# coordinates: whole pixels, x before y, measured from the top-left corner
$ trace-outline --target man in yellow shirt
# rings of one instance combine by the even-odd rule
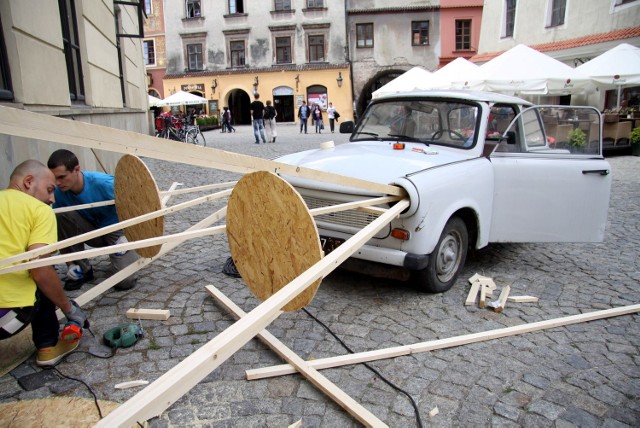
[[[59,324],[55,312],[57,306],[62,310],[68,321],[72,321],[82,327],[88,326],[87,317],[76,303],[68,299],[63,290],[61,282],[53,266],[45,266],[37,268],[0,275],[0,340],[13,336],[31,323],[33,332],[32,338],[37,349],[36,363],[41,366],[53,366],[78,346],[79,342],[69,343],[59,339]],[[43,164],[35,160],[27,160],[16,167],[11,175],[8,188],[0,191],[0,262],[3,259],[57,242],[56,218],[50,206],[54,201],[55,178],[52,172]]]

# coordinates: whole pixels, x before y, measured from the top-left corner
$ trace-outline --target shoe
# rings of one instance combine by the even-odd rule
[[[255,144],[260,144],[260,142],[258,141],[256,141]]]
[[[272,143],[275,143],[276,141],[276,137],[273,137]]]
[[[136,279],[130,280],[126,279],[115,285],[114,288],[115,290],[122,291],[133,289],[137,284],[137,277]]]
[[[67,279],[64,284],[64,290],[69,291],[74,291],[80,289],[84,283],[88,282],[94,279],[94,274],[92,266],[88,272],[83,272],[82,278],[75,280],[71,279]]]
[[[52,367],[54,366],[67,355],[74,351],[78,347],[80,342],[76,341],[72,343],[67,342],[59,339],[56,345],[52,347],[43,348],[37,350],[36,361],[36,365],[43,367]]]

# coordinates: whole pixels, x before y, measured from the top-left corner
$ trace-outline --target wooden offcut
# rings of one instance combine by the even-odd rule
[[[153,320],[167,320],[170,316],[170,310],[158,309],[130,308],[126,313],[126,317],[130,319]]]
[[[499,296],[498,300],[489,303],[486,305],[494,310],[494,311],[499,313],[503,311],[505,306],[506,306],[507,299],[510,292],[510,286],[508,285],[504,287],[503,288]]]
[[[227,233],[230,251],[236,267],[242,278],[255,296],[264,301],[316,263],[322,259],[322,249],[315,223],[307,207],[299,193],[287,182],[272,173],[260,171],[243,176],[236,185],[229,199],[227,214]],[[282,310],[289,311],[300,309],[312,300],[322,280],[318,279],[314,283],[285,306]]]
[[[507,301],[518,303],[535,303],[539,301],[539,298],[534,296],[522,295],[518,295],[520,296],[508,296]]]
[[[119,161],[116,167],[114,188],[116,208],[119,219],[122,221],[160,210],[162,206],[158,188],[152,174],[144,163],[137,156],[129,155],[124,155]],[[164,215],[126,228],[124,232],[129,241],[134,241],[161,236],[164,232]],[[156,256],[160,252],[161,244],[150,247],[136,249],[137,254],[147,258]]]

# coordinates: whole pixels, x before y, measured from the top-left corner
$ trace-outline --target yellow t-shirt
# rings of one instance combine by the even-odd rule
[[[0,260],[12,256],[26,252],[28,247],[35,244],[49,244],[57,242],[57,230],[55,214],[50,206],[21,191],[10,189],[0,190]],[[35,303],[36,284],[29,272],[25,270],[0,275],[0,308],[31,306]]]

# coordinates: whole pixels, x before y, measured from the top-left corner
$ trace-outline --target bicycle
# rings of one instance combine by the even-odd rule
[[[185,138],[184,142],[206,147],[206,140],[204,136],[197,125],[184,125]]]

